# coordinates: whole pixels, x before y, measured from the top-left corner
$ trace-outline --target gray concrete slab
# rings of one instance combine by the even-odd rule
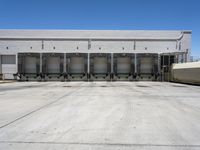
[[[191,149],[195,150],[200,149],[200,87],[196,86],[172,83],[150,82],[23,82],[18,82],[14,83],[8,83],[0,84],[0,149],[12,150],[35,149],[39,150],[48,149],[68,149],[72,150],[75,149],[86,150],[90,149],[105,150],[127,149],[158,150],[178,149],[182,150]]]

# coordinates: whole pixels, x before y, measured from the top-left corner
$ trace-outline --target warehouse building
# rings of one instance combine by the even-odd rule
[[[191,44],[191,31],[154,31],[132,30],[128,31],[118,30],[0,30],[0,74],[3,79],[14,79],[26,81],[34,80],[39,81],[49,81],[53,80],[68,81],[80,80],[83,81],[91,81],[102,80],[111,81],[126,80],[130,81],[141,80],[166,80],[169,78],[170,66],[174,63],[188,62],[190,58]]]

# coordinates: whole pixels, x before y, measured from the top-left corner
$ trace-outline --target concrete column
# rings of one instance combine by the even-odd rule
[[[161,64],[160,54],[158,54],[157,62],[158,61],[157,63],[158,67],[158,73],[160,74],[161,69],[160,71],[161,68],[160,64]]]
[[[40,73],[42,73],[42,64],[43,66],[42,61],[42,53],[40,53]]]
[[[170,63],[170,55],[169,53],[168,62],[168,83],[170,80],[170,71],[171,73],[170,68],[171,70]]]
[[[16,63],[15,61],[16,65],[16,74],[18,71],[18,52],[16,55]]]
[[[64,53],[63,68],[63,72],[66,73],[66,53]]]
[[[165,58],[163,53],[162,58],[163,56],[162,69],[162,73],[161,77],[162,79],[160,80],[164,81],[165,68],[163,67],[165,66],[164,63],[164,58]]]
[[[90,71],[90,53],[88,53],[88,57],[87,60],[88,58],[87,63],[87,72],[89,75]]]
[[[87,60],[87,79],[89,82],[90,78],[90,53],[88,53]]]
[[[113,53],[111,53],[111,74],[113,74]]]
[[[165,60],[164,62],[164,55],[162,56],[163,58],[163,63],[162,68],[163,68]]]
[[[135,70],[135,75],[137,72],[137,53],[135,53],[134,58]]]

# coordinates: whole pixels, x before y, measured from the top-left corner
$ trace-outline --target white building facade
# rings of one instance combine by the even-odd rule
[[[154,31],[129,30],[131,31],[121,30],[0,30],[0,73],[3,79],[34,80],[60,80],[64,81],[79,80],[90,81],[97,80],[105,80],[109,81],[122,80],[128,80],[132,81],[137,80],[159,80],[163,77],[165,72],[169,72],[169,69],[172,63],[188,62],[190,58],[191,46],[191,31]]]

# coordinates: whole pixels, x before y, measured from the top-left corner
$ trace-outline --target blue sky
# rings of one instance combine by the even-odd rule
[[[155,29],[160,30],[193,30],[192,39],[192,55],[196,56],[200,56],[200,0],[0,0],[0,29],[97,29],[101,30],[103,29],[140,30],[151,30]]]

